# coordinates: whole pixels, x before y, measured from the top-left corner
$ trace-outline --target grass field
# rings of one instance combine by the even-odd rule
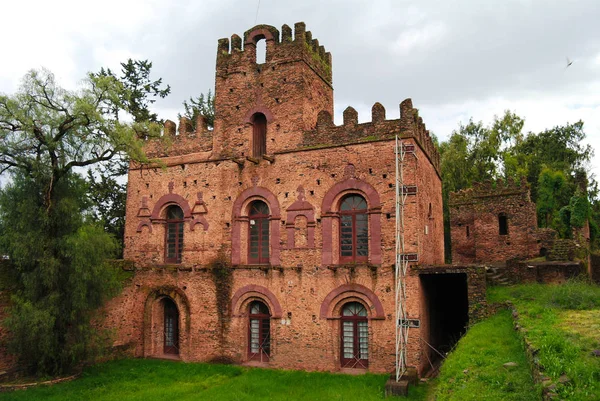
[[[0,394],[1,400],[92,400],[96,401],[161,400],[283,400],[287,401],[300,400],[384,400],[384,386],[388,375],[377,375],[369,374],[354,376],[340,374],[314,373],[247,368],[237,366],[137,359],[115,361],[106,363],[87,369],[81,378],[72,382],[8,393]],[[422,387],[416,388],[412,387],[409,401],[424,400],[426,388]]]
[[[471,327],[455,348],[449,355],[442,366],[437,382],[434,399],[441,401],[445,400],[534,401],[540,399],[541,392],[534,384],[521,340],[514,330],[512,318],[508,310],[504,310],[486,320]],[[504,364],[512,362],[517,365],[505,367]]]
[[[580,281],[572,281],[565,284],[552,286],[534,284],[509,287],[495,287],[490,289],[488,298],[492,302],[510,300],[519,313],[519,322],[525,331],[525,336],[534,348],[538,350],[536,356],[545,376],[549,379],[545,385],[554,386],[561,400],[600,400],[600,357],[592,355],[592,351],[600,349],[600,287]]]

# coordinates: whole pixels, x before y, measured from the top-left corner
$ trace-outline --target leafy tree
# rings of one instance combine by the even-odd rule
[[[155,103],[156,97],[165,98],[171,91],[169,84],[165,88],[161,88],[162,78],[152,81],[150,75],[152,63],[147,60],[136,60],[128,59],[127,63],[121,63],[121,76],[117,77],[111,70],[102,68],[98,74],[92,74],[96,77],[111,77],[118,80],[123,86],[123,90],[118,95],[119,102],[115,102],[111,110],[118,119],[118,112],[123,110],[129,113],[133,116],[135,122],[140,122],[147,121],[158,122],[157,115],[149,110],[149,105]]]
[[[165,98],[170,92],[170,85],[162,86],[162,79],[152,80],[150,76],[152,63],[145,60],[136,60],[128,59],[127,63],[121,63],[122,68],[121,74],[118,78],[111,70],[102,68],[99,73],[91,75],[96,78],[110,77],[119,82],[123,87],[116,100],[108,109],[118,118],[119,111],[123,110],[133,116],[135,122],[139,123],[144,121],[159,122],[156,113],[152,113],[149,108],[158,98]],[[119,244],[123,245],[125,214],[126,186],[119,177],[127,174],[129,159],[126,154],[122,154],[108,163],[102,163],[92,171],[88,171],[89,193],[94,205],[93,214],[96,219],[103,222],[105,231],[114,235]]]
[[[568,203],[568,187],[567,178],[562,171],[553,170],[549,168],[544,168],[540,174],[537,187],[538,193],[537,209],[538,215],[538,224],[542,227],[552,227],[554,222],[563,206]],[[563,211],[563,216],[566,211]]]
[[[189,103],[184,99],[183,104],[185,111],[183,115],[179,114],[178,118],[185,117],[191,120],[193,124],[196,124],[196,120],[199,114],[205,116],[208,127],[212,129],[214,125],[215,112],[214,107],[214,97],[210,89],[207,95],[201,94],[196,98],[190,97]]]
[[[507,110],[502,117],[495,117],[491,125],[485,127],[482,122],[476,123],[471,120],[454,131],[448,140],[440,144],[447,257],[450,251],[449,215],[447,204],[449,192],[468,188],[476,181],[513,178],[518,181],[525,176],[530,186],[532,200],[537,204],[539,226],[555,228],[562,237],[570,237],[573,227],[579,227],[585,220],[584,216],[590,217],[591,236],[593,241],[599,242],[600,233],[598,215],[595,211],[600,209],[594,178],[587,179],[585,172],[594,151],[589,145],[582,145],[585,135],[582,122],[555,127],[539,133],[523,133],[524,119]]]
[[[89,186],[78,173],[82,168],[108,162],[121,155],[143,162],[149,162],[143,153],[140,137],[159,134],[159,125],[139,120],[134,123],[125,123],[119,120],[119,110],[126,111],[123,101],[129,91],[123,83],[110,74],[89,74],[78,91],[69,91],[58,86],[52,73],[45,71],[32,71],[26,75],[18,92],[12,96],[0,95],[0,173],[9,174],[11,181],[0,192],[0,250],[9,260],[2,268],[10,270],[16,284],[11,315],[6,324],[11,335],[10,348],[32,372],[55,374],[68,371],[90,353],[95,331],[90,327],[89,316],[114,289],[114,281],[103,261],[113,256],[117,247],[114,239],[93,221],[90,199],[86,195]]]

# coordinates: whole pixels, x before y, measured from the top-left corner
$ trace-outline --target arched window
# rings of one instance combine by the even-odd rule
[[[257,41],[256,44],[256,63],[258,64],[262,64],[266,62],[267,43],[266,39],[263,38]]]
[[[368,321],[366,308],[360,302],[349,302],[343,306],[341,314],[341,366],[352,368],[366,368],[368,365]]]
[[[269,361],[270,356],[270,320],[271,316],[268,308],[263,302],[257,301],[252,301],[249,306],[249,328],[248,351],[249,360]]]
[[[179,315],[176,304],[170,299],[166,298],[163,300],[164,308],[164,345],[163,350],[165,354],[179,354]]]
[[[343,198],[340,205],[340,262],[366,262],[368,259],[368,223],[367,204],[363,196],[352,194]]]
[[[182,209],[178,206],[172,205],[167,208],[166,213],[165,253],[165,263],[181,263],[183,243],[184,214]]]
[[[508,222],[507,217],[505,213],[500,213],[498,216],[499,231],[499,235],[508,235]]]
[[[252,116],[251,121],[253,126],[252,149],[252,156],[256,158],[261,158],[266,152],[266,143],[267,125],[267,121],[266,116],[262,113],[256,113]]]
[[[248,251],[248,264],[269,264],[269,209],[267,204],[263,201],[257,200],[250,203],[249,220]]]

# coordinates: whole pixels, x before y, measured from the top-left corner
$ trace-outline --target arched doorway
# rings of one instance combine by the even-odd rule
[[[248,350],[248,360],[269,361],[271,352],[270,348],[271,343],[270,332],[270,325],[271,315],[267,306],[262,301],[252,301],[249,306],[249,327]]]
[[[179,313],[176,304],[169,298],[163,298],[164,322],[164,333],[163,352],[166,354],[179,354]]]
[[[368,315],[366,307],[358,302],[349,302],[344,305],[341,311],[341,366],[348,368],[366,368],[368,365]]]

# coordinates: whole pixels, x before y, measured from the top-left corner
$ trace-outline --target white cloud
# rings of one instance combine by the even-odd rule
[[[433,23],[429,23],[424,26],[420,27],[411,28],[402,32],[393,45],[393,51],[400,55],[408,55],[415,51],[427,51],[427,47],[433,43],[440,40],[446,32],[446,26],[440,22]]]

